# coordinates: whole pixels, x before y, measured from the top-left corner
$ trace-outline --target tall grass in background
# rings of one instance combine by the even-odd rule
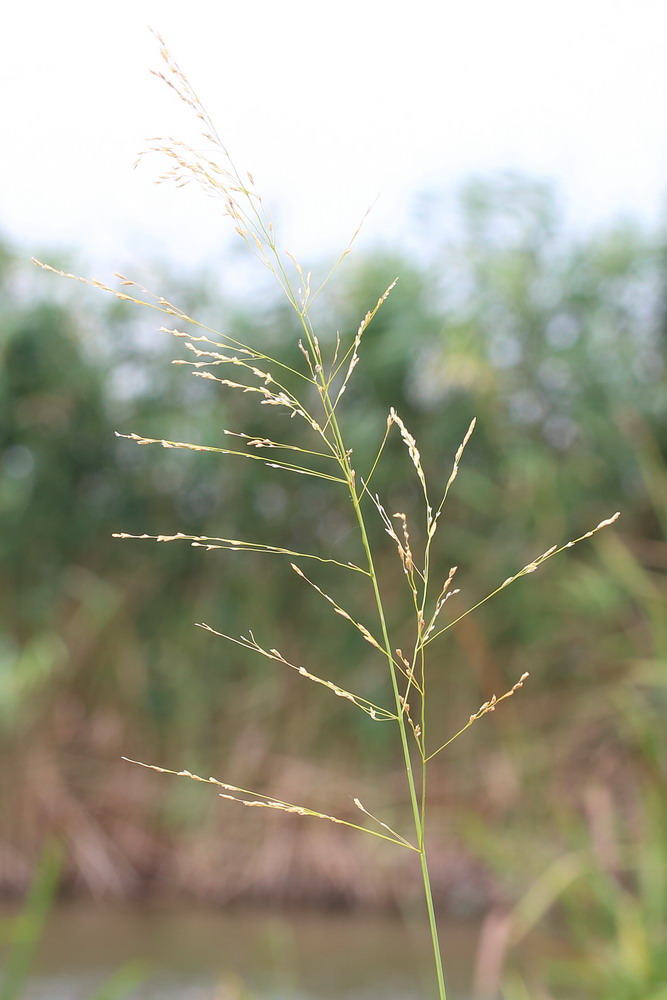
[[[435,671],[442,671],[442,637],[456,624],[519,579],[533,573],[549,559],[616,521],[617,513],[570,541],[552,546],[493,586],[487,595],[448,615],[451,599],[459,594],[454,565],[444,580],[433,576],[434,555],[446,517],[447,502],[476,423],[473,416],[447,475],[434,488],[415,439],[396,409],[390,408],[372,460],[360,468],[355,453],[355,428],[346,421],[345,394],[354,380],[372,324],[399,279],[390,280],[354,331],[333,336],[317,331],[315,302],[351,249],[351,243],[320,283],[288,251],[282,251],[251,174],[238,169],[193,89],[160,40],[164,69],[157,74],[191,110],[202,129],[196,146],[172,138],[151,140],[150,151],[167,159],[162,181],[199,184],[206,194],[221,201],[241,240],[277,283],[291,310],[297,334],[289,360],[240,335],[219,332],[170,301],[120,273],[117,287],[40,265],[169,318],[160,329],[181,341],[187,354],[173,363],[187,367],[194,376],[250,399],[273,414],[274,435],[258,434],[251,425],[223,432],[231,440],[224,446],[145,436],[137,432],[118,434],[139,444],[213,454],[262,464],[274,475],[298,475],[337,495],[348,528],[344,541],[331,537],[329,547],[314,552],[264,540],[196,535],[185,532],[158,535],[117,533],[118,538],[151,538],[161,542],[184,542],[207,551],[224,550],[285,557],[298,579],[321,599],[324,611],[343,619],[375,652],[384,677],[369,691],[354,691],[342,686],[334,663],[329,676],[321,676],[253,631],[232,635],[202,621],[199,627],[297,674],[366,715],[370,725],[391,727],[403,767],[412,829],[401,832],[355,797],[356,818],[324,813],[311,806],[284,800],[214,778],[135,761],[145,767],[213,785],[221,797],[248,807],[277,810],[352,828],[413,854],[420,872],[433,951],[434,973],[440,1000],[447,998],[438,929],[429,873],[427,825],[429,764],[460,736],[522,687],[529,674],[525,671],[507,691],[484,702],[450,736],[437,728],[438,707],[429,703],[429,684]],[[414,478],[414,507],[395,512],[376,490],[375,474],[391,435],[397,435],[405,449],[405,474]],[[390,621],[384,594],[394,586],[378,572],[387,538],[397,554],[396,570],[402,582],[407,612],[399,622]]]
[[[4,919],[0,925],[0,940],[4,946],[7,941],[8,947],[3,957],[3,965],[0,971],[0,1000],[17,1000],[22,994],[34,963],[35,956],[57,889],[62,860],[62,851],[59,844],[51,843],[43,851],[34,875],[33,881],[20,914],[12,919]]]

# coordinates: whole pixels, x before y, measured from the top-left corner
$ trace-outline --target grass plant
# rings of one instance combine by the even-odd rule
[[[3,945],[6,937],[9,947],[4,955],[0,979],[0,1000],[18,1000],[23,994],[34,965],[36,955],[57,890],[62,861],[62,849],[60,844],[51,841],[42,851],[31,886],[20,914],[12,920],[5,920],[0,927]]]
[[[338,557],[334,544],[328,551],[311,551],[255,540],[178,533],[161,535],[117,533],[115,537],[186,543],[207,551],[223,550],[283,556],[303,583],[321,597],[325,610],[341,618],[374,649],[385,676],[384,696],[372,699],[343,687],[335,675],[323,678],[252,632],[232,636],[203,621],[198,626],[300,675],[366,714],[369,724],[392,726],[403,765],[411,818],[410,832],[400,832],[356,798],[357,821],[212,778],[137,761],[131,763],[212,785],[221,797],[248,807],[276,810],[347,826],[412,853],[420,870],[432,949],[438,1000],[447,1000],[437,918],[429,875],[427,820],[429,765],[456,739],[521,688],[529,674],[524,672],[507,691],[484,702],[452,736],[437,731],[427,710],[431,659],[442,659],[437,642],[461,620],[521,578],[530,575],[553,557],[616,521],[617,513],[565,544],[551,546],[494,587],[488,595],[447,619],[449,599],[460,592],[455,585],[457,566],[453,566],[444,580],[433,578],[433,557],[448,498],[476,423],[472,418],[443,486],[432,488],[415,438],[395,409],[390,407],[374,458],[367,467],[358,468],[345,415],[344,397],[362,357],[365,338],[398,279],[390,281],[354,331],[328,339],[316,329],[313,306],[351,249],[352,241],[319,283],[290,252],[282,250],[253,178],[236,165],[193,88],[158,36],[163,66],[156,75],[191,109],[201,133],[193,145],[170,137],[151,140],[147,151],[164,157],[167,166],[159,180],[181,186],[194,182],[219,202],[251,254],[269,271],[291,308],[298,334],[293,362],[277,359],[265,347],[216,330],[166,299],[120,273],[116,286],[40,266],[94,287],[166,318],[161,330],[179,340],[188,354],[174,362],[225,390],[246,395],[275,412],[274,428],[285,427],[285,436],[268,437],[245,430],[225,430],[230,447],[148,437],[135,431],[118,434],[138,444],[210,453],[264,464],[272,474],[306,476],[337,492],[352,530],[357,554],[352,558]],[[398,435],[405,448],[407,473],[414,478],[420,512],[394,511],[374,489],[374,475],[390,435]],[[389,620],[378,566],[386,561],[378,557],[387,537],[395,551],[412,622],[410,639],[397,638],[398,625]],[[317,576],[324,563],[340,575],[339,589],[334,591]],[[346,600],[351,593],[365,612],[357,612]],[[367,597],[356,599],[360,582]]]

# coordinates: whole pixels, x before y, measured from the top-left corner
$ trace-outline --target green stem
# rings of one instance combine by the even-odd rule
[[[433,949],[439,1000],[446,1000],[446,995],[438,931],[430,882],[424,837],[424,825],[422,821],[422,811],[416,789],[403,707],[401,703],[397,677],[392,655],[382,600],[380,593],[371,550],[363,516],[356,492],[352,471],[350,468],[349,488],[352,502],[360,529],[380,621],[395,701],[407,780],[419,850],[423,883]]]
[[[446,994],[442,961],[437,924],[435,913],[425,850],[422,845],[421,858],[421,864],[423,881],[434,955],[434,961],[438,986],[438,992],[440,1000],[446,1000]]]
[[[425,802],[420,800],[416,788],[404,711],[399,689],[396,669],[393,659],[387,625],[370,543],[367,533],[353,471],[323,373],[320,373],[322,404],[327,415],[338,450],[339,463],[344,472],[356,518],[360,531],[381,628],[395,702],[405,768],[420,858],[423,884],[433,950],[439,1000],[446,1000],[446,994],[439,938],[427,861],[424,833],[425,828],[424,817]],[[310,346],[313,350],[311,333],[302,313],[300,318]],[[425,796],[426,776],[426,762],[422,759],[422,791]]]

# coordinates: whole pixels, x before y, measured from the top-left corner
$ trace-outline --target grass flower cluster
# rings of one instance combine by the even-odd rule
[[[391,408],[374,459],[367,468],[358,468],[345,428],[344,397],[363,355],[364,340],[397,281],[391,281],[349,337],[337,335],[333,344],[317,336],[311,308],[351,248],[347,248],[318,285],[293,256],[279,248],[276,235],[251,174],[239,171],[194,90],[159,38],[163,67],[157,74],[191,110],[197,120],[205,150],[172,138],[153,138],[147,151],[165,157],[167,166],[159,180],[180,186],[194,182],[221,204],[250,253],[270,271],[292,309],[299,329],[299,364],[289,364],[269,355],[262,347],[212,329],[171,302],[119,273],[117,286],[64,274],[166,317],[162,331],[182,341],[188,356],[174,361],[226,391],[251,395],[259,407],[273,407],[292,418],[275,424],[304,427],[312,443],[305,448],[300,434],[293,440],[276,440],[240,431],[225,431],[232,447],[154,438],[135,432],[120,435],[140,445],[208,452],[263,463],[270,471],[318,478],[338,494],[354,525],[359,550],[355,561],[343,561],[315,551],[302,551],[252,540],[187,534],[155,535],[118,533],[116,537],[152,539],[161,542],[186,542],[205,551],[226,550],[286,556],[293,572],[322,599],[324,609],[344,619],[375,651],[386,676],[385,698],[374,702],[342,686],[337,679],[318,676],[284,652],[260,642],[253,633],[229,635],[202,621],[199,627],[291,670],[365,713],[370,723],[393,726],[402,759],[412,821],[411,832],[399,832],[355,798],[360,815],[358,823],[213,778],[134,761],[152,769],[212,785],[221,797],[254,808],[267,808],[342,824],[412,852],[420,869],[432,944],[437,997],[446,1000],[445,982],[435,909],[430,883],[426,832],[429,765],[455,739],[520,689],[529,675],[525,672],[509,690],[483,703],[452,736],[432,731],[427,712],[429,689],[429,655],[435,642],[461,620],[518,579],[534,572],[552,557],[616,521],[617,513],[563,546],[553,545],[498,585],[489,595],[447,620],[448,601],[457,593],[455,565],[444,579],[434,579],[433,557],[446,504],[476,422],[472,419],[443,486],[434,490],[428,480],[417,443],[399,414]],[[386,612],[378,566],[381,561],[370,523],[378,519],[396,552],[412,619],[412,638],[399,647]],[[374,474],[390,436],[398,434],[405,448],[406,474],[416,478],[422,513],[394,512],[374,489]],[[362,621],[345,606],[345,577],[364,580],[373,619]],[[329,594],[317,578],[319,564],[332,564],[341,577],[340,590]]]

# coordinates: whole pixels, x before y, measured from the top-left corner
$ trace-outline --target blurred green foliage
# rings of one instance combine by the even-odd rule
[[[620,508],[624,517],[616,528],[508,589],[442,641],[433,724],[447,736],[495,691],[498,695],[529,669],[527,690],[447,751],[435,804],[450,831],[450,805],[458,807],[456,834],[491,867],[510,896],[517,879],[538,875],[555,851],[570,849],[589,784],[608,786],[613,797],[638,812],[646,780],[664,779],[665,626],[667,393],[665,386],[667,238],[627,222],[587,236],[569,234],[549,188],[509,175],[466,185],[446,228],[437,198],[425,203],[428,252],[416,258],[392,249],[349,260],[319,305],[322,338],[332,350],[337,329],[351,337],[362,317],[397,274],[399,282],[368,331],[357,371],[343,402],[359,468],[369,468],[393,405],[417,439],[431,482],[444,481],[471,416],[479,418],[440,532],[439,574],[458,564],[455,616],[551,545],[577,536]],[[354,558],[356,539],[329,490],[253,462],[146,447],[114,438],[113,430],[225,446],[224,428],[280,438],[276,413],[265,414],[168,364],[184,352],[142,312],[27,270],[6,247],[0,255],[0,518],[0,739],[10,761],[0,793],[22,804],[0,823],[0,838],[29,863],[49,827],[74,843],[70,878],[106,892],[138,885],[106,841],[98,847],[118,879],[74,849],[84,822],[74,803],[83,803],[97,826],[150,872],[151,863],[141,830],[173,837],[202,823],[202,798],[177,781],[152,800],[117,778],[119,753],[238,780],[272,781],[282,761],[301,754],[373,775],[387,767],[385,730],[318,692],[191,627],[196,620],[236,634],[252,627],[260,642],[289,650],[292,659],[369,697],[384,683],[372,650],[315,600],[278,557],[203,552],[187,545],[113,541],[112,531],[222,535],[315,550],[338,559]],[[147,283],[213,325],[264,342],[287,361],[298,358],[298,332],[282,306],[267,297],[260,307],[223,298],[206,277],[188,283],[163,273]],[[373,482],[388,510],[408,510],[416,499],[403,445],[392,438]],[[403,610],[395,554],[386,543],[387,597],[400,635]],[[488,834],[500,820],[516,836],[504,847]],[[664,791],[653,791],[655,812],[665,811]],[[341,585],[322,569],[325,590]],[[13,884],[8,867],[0,864],[0,880]]]
[[[0,925],[0,939],[2,943],[3,961],[0,977],[0,1000],[19,1000],[23,993],[57,889],[62,856],[60,846],[53,842],[47,842],[40,856],[32,883],[26,898],[22,912],[13,920],[4,920]]]
[[[597,857],[583,878],[576,881],[563,896],[562,904],[570,938],[577,945],[573,957],[561,960],[552,970],[551,978],[562,996],[599,1000],[663,1000],[667,995],[667,857],[665,851],[665,808],[650,787],[645,790],[645,804],[641,814],[629,820],[610,814],[611,826],[605,831],[597,830]],[[635,829],[627,831],[634,821]]]

